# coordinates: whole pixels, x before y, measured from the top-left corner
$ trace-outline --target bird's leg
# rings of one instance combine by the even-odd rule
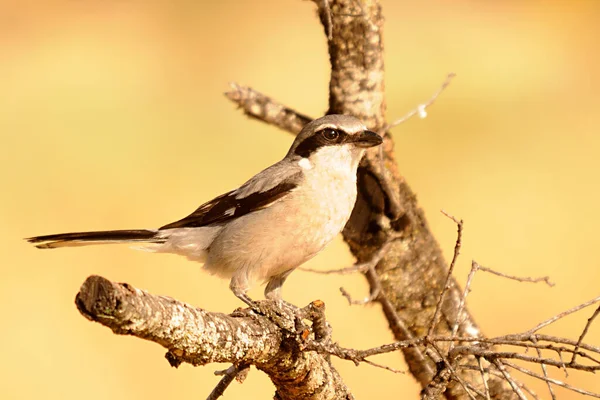
[[[257,302],[256,302],[249,297],[245,292],[246,291],[237,291],[233,290],[234,294],[237,297],[250,307],[256,311],[258,309]]]
[[[298,314],[299,308],[288,302],[282,300],[281,291],[282,285],[293,270],[288,270],[288,271],[270,278],[265,288],[264,292],[265,298],[277,304],[281,308],[285,307],[294,309]]]
[[[280,292],[281,285],[289,273],[278,276],[275,283],[272,277],[267,286],[270,290],[265,289],[265,293],[268,299],[267,301],[253,301],[246,293],[249,286],[244,276],[240,276],[234,275],[230,283],[230,288],[235,295],[246,304],[255,312],[266,317],[281,328],[290,331],[295,331],[296,316],[298,308],[288,303],[284,303],[280,298],[273,297],[272,292],[276,297]]]
[[[271,277],[268,282],[265,288],[264,292],[265,298],[275,301],[282,301],[281,292],[281,288],[283,284],[292,271],[292,269],[281,274]]]
[[[255,311],[260,312],[258,307],[258,303],[251,299],[247,294],[248,288],[248,284],[246,280],[239,277],[239,276],[235,275],[230,282],[230,288],[236,297],[237,297]]]

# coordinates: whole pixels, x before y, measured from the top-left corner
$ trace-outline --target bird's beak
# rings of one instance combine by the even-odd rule
[[[355,142],[357,146],[366,148],[375,146],[380,145],[383,141],[382,137],[376,133],[368,130],[366,130],[361,133],[356,135],[354,142]]]

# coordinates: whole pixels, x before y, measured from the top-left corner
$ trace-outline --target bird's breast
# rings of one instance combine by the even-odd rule
[[[303,197],[301,210],[302,220],[306,221],[306,226],[312,231],[315,247],[322,247],[332,240],[342,230],[349,218],[356,200],[356,175],[335,171],[325,174],[307,174],[303,187],[304,193],[298,193]]]

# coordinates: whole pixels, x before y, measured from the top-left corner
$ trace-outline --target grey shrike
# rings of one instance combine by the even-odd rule
[[[236,296],[250,306],[255,306],[246,293],[253,284],[268,282],[264,292],[266,299],[281,300],[281,286],[292,271],[321,251],[345,226],[355,205],[357,190],[356,176],[359,163],[366,149],[382,144],[382,137],[368,130],[356,117],[342,115],[328,115],[308,123],[298,135],[284,158],[256,175],[241,186],[202,205],[187,217],[157,229],[139,230],[121,230],[69,233],[32,237],[28,241],[43,249],[94,244],[119,243],[143,243],[141,249],[154,252],[174,253],[186,256],[190,260],[202,262],[208,272],[230,280],[230,288]]]

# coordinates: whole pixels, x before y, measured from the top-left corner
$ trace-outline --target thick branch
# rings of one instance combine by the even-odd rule
[[[168,349],[167,358],[173,367],[185,362],[196,366],[216,362],[225,362],[240,365],[254,365],[270,377],[277,389],[276,398],[281,399],[309,398],[314,399],[344,399],[351,398],[349,391],[326,357],[312,351],[300,351],[295,337],[273,323],[270,319],[247,310],[237,311],[230,315],[208,312],[167,297],[153,295],[126,284],[115,283],[98,276],[91,276],[83,284],[76,298],[76,304],[80,312],[87,318],[110,328],[114,333],[134,336],[155,342]],[[287,316],[293,320],[294,315]]]
[[[359,197],[352,216],[343,233],[345,239],[360,262],[368,260],[391,236],[402,238],[393,242],[390,249],[377,266],[378,279],[367,277],[371,285],[381,286],[379,300],[397,340],[406,340],[426,334],[436,309],[436,302],[446,283],[447,267],[438,244],[430,231],[423,213],[417,204],[415,195],[400,175],[394,156],[392,138],[386,134],[382,155],[375,151],[368,152],[358,175]],[[370,128],[381,132],[387,126],[385,114],[383,42],[383,17],[379,0],[331,0],[327,2],[317,2],[322,24],[333,34],[328,42],[331,67],[329,113],[352,114],[362,119]],[[451,278],[448,290],[441,305],[441,320],[432,334],[449,335],[456,320],[461,297],[457,283]],[[431,359],[424,358],[421,354],[409,349],[403,351],[410,369],[424,387],[429,384],[436,367]],[[457,332],[462,336],[479,335],[479,328],[466,310]],[[503,398],[512,396],[511,389],[491,376],[488,385],[492,388],[492,397]],[[484,387],[480,374],[462,370],[459,374],[462,379]],[[465,392],[457,385],[451,385],[445,395],[451,398],[467,398]]]

